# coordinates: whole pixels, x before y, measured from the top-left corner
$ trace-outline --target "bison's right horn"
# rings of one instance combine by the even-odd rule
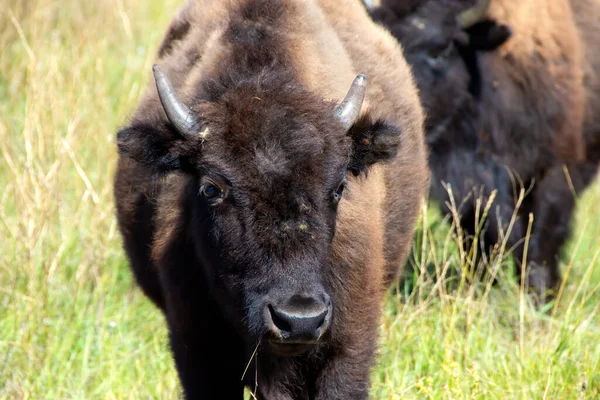
[[[178,131],[185,137],[191,136],[195,127],[198,125],[192,113],[181,101],[177,95],[175,90],[162,69],[157,64],[153,64],[153,71],[159,97],[162,105],[169,120]]]
[[[477,0],[476,4],[472,7],[462,12],[457,16],[457,20],[459,25],[462,29],[466,29],[472,26],[476,23],[482,20],[487,13],[489,9],[491,0]]]
[[[342,102],[335,108],[335,115],[342,124],[346,130],[350,128],[358,118],[364,100],[366,88],[366,77],[360,73],[354,80],[348,92]]]

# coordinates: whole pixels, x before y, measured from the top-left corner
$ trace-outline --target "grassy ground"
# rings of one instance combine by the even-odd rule
[[[163,318],[133,285],[125,260],[115,222],[111,188],[115,162],[114,132],[135,105],[149,73],[154,51],[178,0],[149,1],[5,0],[0,10],[0,252],[0,398],[16,399],[177,398],[177,379],[167,347]],[[580,200],[574,236],[569,245],[562,270],[568,273],[560,301],[549,314],[536,314],[511,278],[496,288],[459,286],[450,292],[431,277],[461,265],[461,253],[456,250],[446,224],[432,208],[424,216],[416,243],[414,291],[408,298],[390,295],[385,306],[380,356],[373,372],[373,398],[600,399],[600,321],[598,317],[600,277],[599,260],[600,187],[594,186]]]

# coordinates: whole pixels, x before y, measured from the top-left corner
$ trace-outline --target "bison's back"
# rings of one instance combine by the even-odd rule
[[[597,0],[571,0],[572,5],[583,46],[584,60],[584,87],[586,98],[584,132],[588,149],[593,153],[588,155],[596,158],[596,161],[600,161],[600,53],[597,48],[600,44],[600,2]]]
[[[568,0],[544,1],[498,0],[491,3],[490,16],[498,21],[513,28],[513,37],[496,52],[486,53],[481,56],[481,68],[488,75],[482,93],[482,116],[485,122],[481,136],[488,147],[505,159],[503,163],[512,167],[522,179],[528,180],[545,169],[562,162],[572,162],[582,159],[584,154],[584,143],[581,133],[583,121],[584,93],[581,85],[583,70],[581,48],[573,14]]]

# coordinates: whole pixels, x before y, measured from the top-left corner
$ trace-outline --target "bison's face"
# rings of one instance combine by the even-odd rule
[[[185,222],[192,236],[196,255],[205,280],[227,319],[252,343],[262,340],[266,347],[279,354],[297,354],[323,339],[334,319],[332,306],[336,299],[330,288],[336,266],[330,258],[330,248],[335,232],[338,207],[346,191],[347,179],[353,179],[372,164],[393,157],[399,145],[400,133],[398,128],[379,121],[371,122],[368,115],[358,116],[364,93],[364,79],[358,77],[341,106],[317,97],[290,82],[267,87],[249,83],[221,91],[207,86],[205,99],[195,103],[182,117],[195,120],[190,124],[176,127],[182,120],[171,114],[159,130],[124,129],[119,135],[119,150],[156,170],[178,169],[193,177],[194,189],[185,201],[190,212]]]
[[[405,57],[412,68],[413,73],[418,86],[422,103],[427,116],[428,134],[439,134],[439,129],[445,129],[450,125],[452,120],[460,117],[471,118],[477,114],[475,110],[480,88],[481,73],[477,63],[477,52],[493,50],[506,41],[510,35],[508,28],[484,18],[489,1],[480,1],[472,8],[464,8],[469,2],[441,0],[426,0],[409,2],[397,0],[384,0],[382,7],[371,10],[371,15],[375,21],[385,26],[402,45]]]
[[[464,33],[455,22],[454,15],[449,8],[448,2],[427,1],[415,9],[402,15],[398,15],[396,10],[384,6],[371,12],[374,19],[387,27],[394,36],[402,45],[405,58],[410,65],[418,87],[422,104],[426,113],[428,126],[436,126],[460,107],[471,96],[468,92],[469,77],[456,47],[456,40],[461,38]]]

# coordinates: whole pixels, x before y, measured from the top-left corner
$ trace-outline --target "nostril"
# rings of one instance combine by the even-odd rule
[[[320,320],[316,329],[320,329],[326,321],[327,311],[324,311],[320,316]]]
[[[274,324],[280,331],[285,332],[290,332],[292,329],[291,324],[278,312],[271,306],[273,305],[269,305],[268,307],[271,315],[272,320]]]

